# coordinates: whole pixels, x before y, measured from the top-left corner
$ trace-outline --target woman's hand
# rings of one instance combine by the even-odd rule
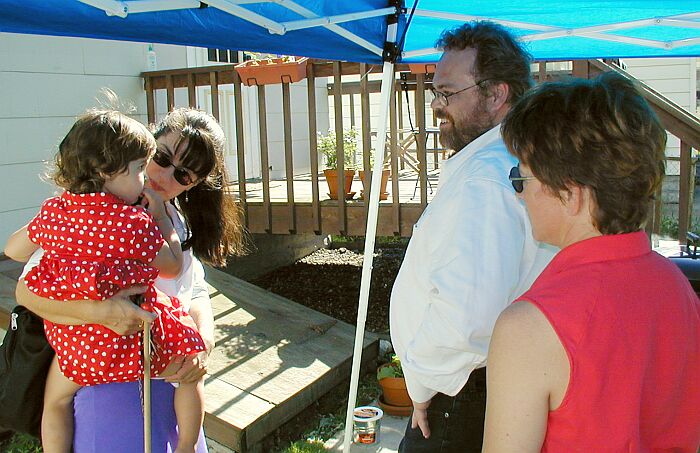
[[[131,301],[130,296],[141,294],[146,291],[147,287],[143,286],[134,286],[120,291],[111,298],[97,304],[104,313],[95,315],[96,323],[101,324],[120,335],[128,335],[140,332],[143,328],[143,322],[152,322],[156,317],[156,315],[147,311],[142,309]]]
[[[189,356],[177,356],[173,358],[167,368],[173,368],[173,373],[168,375],[162,375],[166,382],[189,383],[194,383],[201,379],[206,373],[207,369],[206,367],[209,354],[209,351],[203,351],[198,354]]]

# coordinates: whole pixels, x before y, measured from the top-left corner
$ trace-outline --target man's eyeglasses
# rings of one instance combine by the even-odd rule
[[[450,104],[448,98],[455,95],[466,91],[472,88],[479,86],[484,82],[489,79],[483,79],[478,82],[472,85],[452,93],[448,94],[443,93],[438,91],[431,87],[430,90],[434,97],[438,102],[446,107]]]
[[[533,176],[521,176],[519,168],[520,167],[516,166],[511,168],[509,175],[509,178],[516,193],[522,193],[524,189],[524,181],[528,180],[537,179]]]
[[[173,174],[175,180],[180,184],[184,186],[188,186],[196,181],[190,174],[186,168],[174,165],[170,156],[166,153],[162,151],[157,150],[153,156],[152,160],[158,165],[163,168],[166,168],[171,166],[175,168]]]

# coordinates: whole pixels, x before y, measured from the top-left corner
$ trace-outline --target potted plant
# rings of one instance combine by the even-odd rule
[[[381,176],[380,193],[380,200],[386,200],[388,197],[387,187],[390,174],[390,170],[386,168],[387,162],[382,170]],[[363,185],[363,189],[361,192],[361,196],[364,198],[366,192],[369,187],[371,178],[372,170],[369,171],[370,178],[366,180],[365,176],[366,172],[363,170],[359,170],[359,175]],[[370,149],[370,168],[374,168],[374,149]]]
[[[306,68],[308,60],[306,57],[285,56],[277,58],[270,57],[264,58],[254,58],[243,62],[235,66],[235,69],[239,75],[242,83],[247,86],[259,86],[268,84],[287,83],[292,83],[300,81],[306,77]]]
[[[324,135],[319,134],[318,141],[318,149],[324,157],[326,169],[323,171],[329,188],[329,197],[332,199],[338,199],[337,189],[338,189],[337,155],[336,148],[336,136],[335,131],[331,130],[328,134]],[[343,130],[343,143],[344,185],[345,195],[346,199],[350,199],[354,196],[355,192],[351,192],[352,181],[355,175],[354,164],[354,159],[357,148],[357,130],[353,128]]]
[[[408,393],[400,361],[396,355],[393,355],[390,361],[379,366],[377,370],[377,379],[379,384],[382,389],[382,395],[379,401],[380,407],[387,413],[391,415],[404,416],[409,415],[412,410],[412,402]]]

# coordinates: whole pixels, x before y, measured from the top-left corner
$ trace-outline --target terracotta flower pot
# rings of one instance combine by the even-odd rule
[[[409,69],[412,74],[418,74],[435,73],[436,63],[412,63],[408,65]]]
[[[387,377],[389,378],[384,378],[379,381],[379,385],[381,386],[383,395],[383,401],[389,405],[403,407],[412,406],[412,402],[407,390],[404,378],[400,377]]]
[[[337,169],[325,169],[324,172],[329,189],[329,195],[330,199],[338,200],[337,187],[338,189],[338,174]],[[352,199],[355,193],[351,191],[352,182],[355,174],[355,170],[344,170],[345,178],[344,185],[345,195],[346,199]]]
[[[234,66],[240,77],[243,84],[247,86],[257,86],[269,84],[288,83],[298,82],[306,77],[306,67],[308,59],[305,57],[292,60],[285,58],[277,58],[257,60],[249,60]]]
[[[382,171],[380,190],[380,200],[386,200],[388,197],[388,193],[386,189],[388,184],[388,180],[390,175],[390,170],[386,169]],[[364,188],[361,194],[363,198],[365,193],[367,189],[369,182],[365,180],[365,171],[359,171],[360,178],[362,182]]]

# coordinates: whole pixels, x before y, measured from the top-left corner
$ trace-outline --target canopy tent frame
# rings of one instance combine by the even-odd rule
[[[653,17],[631,21],[575,28],[556,27],[542,24],[503,20],[495,20],[487,17],[465,14],[451,13],[421,9],[415,9],[415,16],[463,22],[477,20],[490,20],[511,29],[530,30],[538,30],[540,33],[524,34],[519,38],[523,41],[532,42],[565,37],[582,37],[594,40],[638,45],[644,47],[663,49],[673,49],[700,44],[700,38],[682,39],[667,41],[644,39],[620,35],[605,34],[606,31],[617,31],[648,26],[660,26],[690,29],[700,29],[700,22],[689,20],[700,17],[700,12],[662,17]],[[440,54],[440,49],[433,47],[414,50],[402,53],[403,59],[421,56]]]
[[[198,9],[203,4],[213,7],[266,29],[270,34],[283,35],[290,31],[299,30],[315,27],[323,27],[379,56],[383,55],[383,49],[337,25],[341,23],[398,14],[398,10],[396,6],[330,16],[321,16],[291,0],[204,0],[200,1],[188,0],[133,0],[126,1],[114,0],[77,0],[80,2],[102,10],[108,15],[125,18],[130,14],[137,13],[167,11],[182,9]],[[268,3],[280,5],[306,18],[301,20],[278,22],[244,8],[239,5],[251,3]]]

